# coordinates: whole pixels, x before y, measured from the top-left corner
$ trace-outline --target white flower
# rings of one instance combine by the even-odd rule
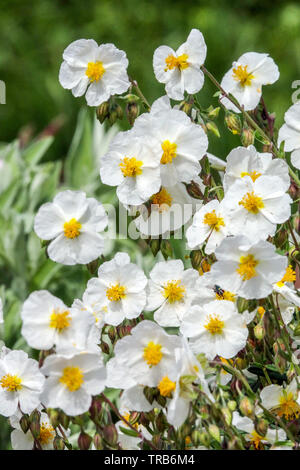
[[[295,310],[295,306],[300,307],[300,301],[299,290],[294,288],[294,283],[296,280],[296,272],[293,270],[291,264],[286,268],[286,272],[280,281],[276,282],[273,286],[274,293],[278,303],[284,323],[287,324],[291,322]]]
[[[262,176],[276,176],[282,180],[282,186],[284,191],[287,191],[290,185],[290,180],[287,163],[281,159],[272,159],[272,153],[261,153],[257,152],[254,146],[251,145],[246,148],[241,146],[233,149],[228,155],[227,158],[226,169],[224,177],[224,190],[227,191],[235,181],[246,176],[250,176],[253,181],[255,181]]]
[[[226,92],[232,94],[241,106],[243,106],[246,111],[255,109],[259,102],[262,94],[262,85],[273,84],[279,77],[278,67],[270,57],[266,54],[251,52],[243,54],[235,63],[234,61],[232,68],[226,73],[221,82],[221,85]],[[227,98],[221,98],[222,102],[227,108],[236,112],[240,112],[236,106],[231,103]]]
[[[207,240],[205,248],[205,252],[209,254],[213,253],[216,248],[227,235],[228,233],[228,225],[227,216],[223,209],[223,203],[216,200],[212,200],[197,211],[193,218],[193,224],[187,229],[186,236],[189,248],[193,249],[201,247],[203,243]]]
[[[140,233],[146,236],[154,237],[161,235],[165,238],[172,232],[178,230],[183,226],[191,219],[196,207],[201,207],[202,202],[197,199],[192,198],[188,193],[185,184],[178,183],[170,187],[162,186],[159,192],[150,197],[151,206],[149,209],[145,204],[134,209],[139,211],[140,215],[133,220]],[[200,188],[203,189],[203,184],[199,181]],[[130,214],[134,214],[133,209]]]
[[[14,429],[11,434],[11,442],[13,450],[32,450],[34,446],[34,439],[32,434],[29,429],[25,434],[21,429],[19,422],[22,416],[21,412],[17,409],[17,413],[10,418],[10,424]],[[40,430],[38,440],[43,450],[54,450],[53,441],[56,435],[55,429],[53,427],[47,414],[41,411],[40,426]],[[60,434],[59,428],[57,430],[58,434]]]
[[[222,202],[229,221],[230,221],[229,232],[234,235],[246,235],[252,239],[266,239],[269,235],[274,236],[277,224],[282,223],[289,219],[291,212],[291,198],[286,192],[286,185],[280,178],[271,176],[261,176],[253,182],[250,176],[246,176],[243,178],[239,179],[228,189]]]
[[[203,306],[193,305],[183,320],[180,329],[183,335],[190,339],[191,350],[195,353],[204,353],[208,359],[212,359],[217,355],[221,356],[227,359],[236,355],[239,351],[245,347],[248,334],[248,330],[244,320],[237,310],[233,302],[223,300],[223,301],[216,300]]]
[[[110,96],[117,94],[121,94],[129,88],[130,83],[127,74],[128,61],[125,52],[118,49],[112,44],[103,44],[99,46],[94,40],[79,39],[73,42],[64,50],[63,57],[64,60],[61,66],[59,74],[59,80],[62,86],[67,89],[71,89],[75,97],[82,96],[86,91],[86,101],[89,106],[97,106],[108,100]]]
[[[290,384],[285,387],[273,384],[268,386],[264,387],[260,393],[261,403],[266,409],[270,410],[276,414],[280,417],[283,417],[289,420],[297,419],[300,414],[300,400],[297,383],[295,377]]]
[[[211,272],[211,277],[213,281],[224,289],[237,294],[247,299],[259,299],[268,296],[273,291],[273,283],[283,277],[286,267],[286,257],[276,254],[275,248],[271,243],[264,241],[252,242],[247,237],[241,236],[225,238],[216,251],[217,262],[212,265]]]
[[[266,435],[264,436],[259,435],[255,428],[253,421],[249,418],[245,416],[244,417],[240,416],[238,412],[234,411],[233,414],[232,423],[236,428],[245,432],[246,433],[245,437],[248,442],[249,440],[256,450],[264,448],[262,444],[273,444],[277,441],[286,441],[286,434],[284,430],[280,429],[268,429]]]
[[[197,295],[195,288],[195,283],[199,277],[199,273],[193,269],[184,270],[184,266],[182,260],[170,260],[157,263],[150,273],[150,278],[148,284],[148,296],[146,310],[152,311],[156,310],[154,314],[154,318],[157,323],[162,326],[179,326],[186,313],[187,313],[192,302]]]
[[[21,313],[22,323],[22,334],[30,346],[36,349],[45,350],[50,350],[55,344],[57,351],[62,351],[74,347],[74,338],[76,335],[78,341],[80,337],[86,337],[89,330],[94,323],[94,317],[90,314],[84,314],[80,311],[68,308],[61,300],[45,290],[33,292],[24,303]]]
[[[171,379],[176,377],[177,371],[174,366],[175,362],[174,357],[175,349],[181,347],[181,342],[179,337],[174,335],[169,335],[159,326],[152,321],[144,320],[131,330],[131,335],[126,336],[118,341],[115,346],[115,359],[114,364],[121,369],[124,368],[129,372],[130,376],[136,384],[153,387],[157,386],[163,377],[168,374]]]
[[[167,46],[160,46],[154,51],[153,64],[154,72],[157,80],[161,83],[165,83],[166,92],[170,98],[177,100],[183,100],[185,91],[190,94],[195,94],[201,89],[204,83],[204,73],[200,70],[200,66],[205,62],[207,48],[202,33],[196,29],[192,29],[188,37],[186,42],[179,47],[176,52],[171,48]]]
[[[154,103],[150,113],[145,113],[136,120],[134,126],[134,132],[142,138],[146,136],[150,136],[152,141],[156,142],[155,151],[160,163],[161,178],[163,186],[171,186],[179,182],[189,183],[197,178],[201,168],[199,162],[206,152],[208,145],[208,139],[202,127],[191,122],[189,117],[184,112],[171,108],[166,99],[161,98]]]
[[[1,297],[0,300],[0,324],[3,323],[3,303]]]
[[[108,222],[107,216],[101,203],[92,198],[87,198],[85,193],[81,191],[73,191],[67,190],[56,195],[52,203],[43,204],[40,208],[35,218],[34,225],[34,229],[36,233],[41,239],[50,241],[47,251],[50,258],[54,261],[67,265],[82,264],[86,264],[96,259],[103,252],[104,244],[103,237],[98,233],[104,230]]]
[[[285,114],[284,118],[286,123],[280,128],[278,138],[278,145],[280,146],[281,142],[284,141],[284,149],[287,153],[292,151],[291,158],[291,162],[295,168],[300,169],[300,103],[298,102],[291,106]]]
[[[142,270],[134,264],[130,263],[130,259],[127,253],[117,253],[111,261],[103,263],[98,270],[98,278],[92,278],[88,283],[86,292],[93,303],[106,307],[104,317],[106,323],[113,325],[119,325],[125,318],[130,319],[138,317],[142,311],[146,303],[146,291],[147,279]]]
[[[233,292],[223,290],[222,288],[213,281],[211,277],[210,272],[207,272],[200,276],[196,283],[195,288],[197,292],[197,296],[192,303],[199,305],[204,305],[212,301],[217,300],[227,300],[232,302],[236,302],[236,296]]]
[[[51,355],[46,358],[41,370],[47,377],[44,390],[41,396],[41,401],[46,407],[57,408],[61,408],[67,415],[74,416],[84,413],[89,409],[92,399],[92,395],[96,395],[101,393],[105,387],[106,373],[102,358],[99,354],[87,353],[82,352],[74,355]]]
[[[149,199],[151,195],[159,191],[161,183],[159,163],[160,163],[159,148],[159,143],[146,136],[138,138],[132,130],[118,133],[111,143],[107,154],[101,158],[100,176],[103,183],[112,186],[117,186],[117,196],[122,204],[137,205],[141,204]]]
[[[44,377],[39,370],[37,361],[30,359],[24,351],[18,350],[8,352],[0,358],[0,414],[7,417],[15,414],[18,407],[18,405],[23,413],[30,413],[39,405],[40,401],[39,397],[44,385]]]

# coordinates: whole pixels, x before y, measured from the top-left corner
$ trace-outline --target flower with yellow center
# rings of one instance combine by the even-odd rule
[[[246,176],[250,176],[253,182],[255,182],[261,175],[262,174],[258,172],[254,170],[255,171],[249,172],[242,172],[241,175],[242,178]]]
[[[225,226],[224,220],[222,217],[218,217],[214,209],[212,212],[209,212],[204,215],[203,223],[210,226],[212,230],[219,231],[221,226]]]
[[[164,376],[160,382],[159,381],[158,387],[159,391],[162,396],[170,398],[175,390],[176,388],[176,383],[170,380],[168,376]]]
[[[253,79],[255,78],[253,74],[247,71],[247,65],[243,66],[244,65],[239,65],[239,66],[233,69],[233,76],[234,80],[239,82],[242,87],[249,86],[250,86]]]
[[[156,344],[152,341],[151,340],[145,348],[144,347],[143,357],[144,361],[148,364],[150,368],[159,364],[163,356],[163,353],[161,352],[162,346],[161,344]]]
[[[121,162],[119,165],[124,176],[125,177],[135,177],[142,174],[142,170],[143,162],[138,160],[134,157],[129,158],[125,157]]]
[[[248,254],[248,255],[240,257],[240,260],[238,269],[236,270],[241,277],[242,277],[243,281],[249,280],[257,275],[257,274],[255,269],[258,264],[258,262],[254,257],[252,254]]]
[[[11,392],[15,392],[21,390],[22,388],[22,380],[16,375],[6,374],[0,379],[0,383],[1,387],[7,391]]]
[[[163,286],[164,292],[163,290],[163,295],[167,300],[167,302],[173,304],[171,303],[182,301],[184,296],[185,291],[185,287],[181,284],[181,280],[176,280],[178,281],[169,281]]]
[[[253,191],[245,194],[241,201],[239,201],[239,205],[241,205],[248,211],[254,214],[258,213],[260,209],[264,208],[264,204],[262,199],[259,195],[258,197]]]
[[[73,239],[79,236],[81,227],[82,227],[81,223],[74,218],[73,218],[66,222],[65,222],[63,227],[64,229],[64,233],[65,237],[70,238],[68,239]]]
[[[112,301],[117,302],[126,297],[125,288],[125,287],[119,284],[117,284],[109,287],[106,291],[106,297],[107,295],[108,300]]]
[[[224,326],[224,323],[217,314],[209,314],[207,318],[207,322],[204,326],[205,329],[209,331],[212,335],[221,334],[222,334]]]
[[[91,83],[92,82],[98,82],[102,77],[105,72],[105,69],[102,62],[101,61],[98,61],[94,62],[89,62],[85,73],[88,77]]]
[[[282,287],[283,287],[285,282],[295,282],[296,278],[296,272],[293,270],[291,265],[289,265],[286,269],[286,271],[281,281],[277,282],[277,286]]]
[[[67,387],[69,391],[73,392],[78,390],[82,385],[84,381],[83,377],[83,373],[81,369],[77,367],[68,366],[63,369],[63,373],[59,380],[61,383]]]
[[[234,294],[229,291],[225,291],[221,292],[216,292],[216,299],[219,300],[225,300],[234,302],[236,297],[235,294]]]
[[[189,65],[187,61],[188,61],[188,56],[187,54],[183,54],[177,57],[173,56],[175,55],[170,54],[165,60],[166,66],[165,71],[169,70],[173,70],[175,68],[179,68],[177,69],[182,70],[188,68]]]
[[[300,412],[300,408],[299,404],[295,401],[295,397],[294,393],[290,392],[288,392],[284,390],[282,395],[280,396],[279,401],[279,407],[275,409],[279,417],[283,417],[287,419],[287,420],[296,419],[299,417]]]
[[[160,212],[162,212],[167,209],[166,208],[165,206],[171,206],[173,198],[165,188],[162,188],[159,192],[153,195],[150,199],[152,204],[157,205]]]
[[[55,436],[55,431],[53,427],[49,424],[45,422],[42,422],[40,426],[39,441],[42,446],[45,445],[49,445],[53,440]]]
[[[172,163],[172,160],[177,157],[177,145],[176,143],[172,143],[168,140],[164,140],[161,145],[163,152],[163,154],[161,158],[161,164],[165,164]]]
[[[58,312],[56,314],[55,310],[51,315],[50,317],[50,321],[49,325],[50,327],[55,329],[60,333],[65,329],[69,327],[71,322],[70,311]]]

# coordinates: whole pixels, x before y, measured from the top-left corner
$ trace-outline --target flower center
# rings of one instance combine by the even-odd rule
[[[279,400],[280,404],[279,408],[277,409],[277,413],[279,417],[283,417],[283,416],[287,419],[295,419],[299,417],[300,409],[300,408],[299,404],[295,401],[293,392],[287,393],[285,390]]]
[[[168,140],[165,140],[161,145],[163,152],[163,154],[161,158],[161,164],[165,164],[172,163],[172,161],[177,155],[176,151],[177,149],[177,145],[176,143],[172,143]]]
[[[155,344],[154,342],[150,341],[146,347],[144,349],[143,359],[145,360],[150,367],[155,366],[161,361],[163,355],[161,351],[162,345],[160,344]]]
[[[171,54],[165,59],[166,66],[165,71],[175,69],[173,68],[177,68],[180,70],[186,69],[189,65],[187,61],[188,60],[188,56],[187,54],[183,54],[177,57],[176,57]]]
[[[50,425],[46,423],[42,422],[40,428],[39,440],[42,445],[47,445],[52,442],[55,436],[55,432],[53,427]]]
[[[242,205],[245,209],[254,214],[258,213],[260,209],[264,208],[264,204],[262,198],[259,196],[255,195],[253,191],[245,194],[241,201],[240,200],[239,205]]]
[[[2,387],[3,388],[10,392],[14,392],[22,389],[21,380],[17,375],[5,374],[7,375],[2,376],[1,381],[0,379],[0,384]]]
[[[105,71],[105,67],[104,69],[103,64],[101,61],[98,61],[94,62],[89,62],[85,73],[88,77],[91,83],[95,81],[98,82],[101,78],[103,75]]]
[[[155,194],[150,198],[152,202],[152,204],[160,206],[159,207],[159,212],[162,212],[167,209],[166,206],[170,207],[172,203],[173,198],[171,196],[165,188],[162,188],[161,191]],[[160,207],[163,206],[165,207]]]
[[[235,300],[235,294],[234,294],[229,291],[225,291],[221,292],[220,291],[216,292],[216,299],[219,300],[225,300],[234,302]]]
[[[277,282],[277,286],[282,287],[283,287],[285,282],[294,282],[296,279],[296,272],[293,270],[291,265],[289,265],[286,269],[286,271],[281,281]]]
[[[69,327],[71,322],[70,312],[68,311],[63,311],[65,312],[57,313],[53,312],[50,317],[50,321],[49,326],[52,328],[56,329],[60,334],[64,329]]]
[[[107,289],[106,294],[107,298],[111,301],[120,301],[121,299],[126,297],[125,291],[125,287],[118,284],[112,286]]]
[[[254,257],[252,254],[250,254],[246,256],[241,256],[238,269],[237,270],[238,274],[243,278],[243,281],[249,280],[257,275],[255,268],[258,264],[258,262]]]
[[[135,428],[138,430],[139,424],[138,422],[137,422],[133,424],[131,422],[130,417],[130,413],[126,413],[124,414],[123,415],[124,419],[128,422]],[[128,427],[129,427],[128,425],[124,423],[125,426]]]
[[[207,213],[205,215],[203,221],[203,223],[209,225],[212,230],[219,231],[220,227],[226,225],[224,224],[224,220],[222,217],[218,217],[216,214],[215,210],[211,211],[213,212]]]
[[[255,449],[262,449],[263,447],[263,445],[261,441],[265,438],[264,437],[258,434],[257,431],[254,430],[250,435],[250,442],[254,445]]]
[[[65,222],[63,227],[64,229],[64,234],[67,238],[72,239],[73,239],[79,236],[81,227],[82,227],[81,223],[74,218],[73,218],[66,222]]]
[[[133,157],[131,158],[125,157],[121,162],[119,165],[124,176],[125,177],[134,177],[142,174],[142,168],[143,162],[138,160],[137,159]]]
[[[179,285],[181,284],[181,280],[176,280],[178,281],[170,281],[166,283],[163,287],[164,291],[163,294],[166,299],[167,299],[168,303],[172,303],[180,301],[183,299],[185,291],[185,287],[183,285]]]
[[[174,392],[176,387],[176,383],[172,381],[167,377],[169,376],[165,376],[160,382],[158,385],[158,387],[160,394],[161,395],[165,397],[171,397],[172,393]]]
[[[212,314],[214,315],[208,315],[207,320],[208,320],[206,324],[203,326],[213,335],[218,334],[222,334],[224,326],[224,322],[221,320],[217,314]]]
[[[248,72],[247,69],[247,65],[244,66],[240,65],[237,68],[233,69],[233,76],[234,80],[238,81],[242,87],[249,86],[251,85],[251,82],[254,77],[254,75]]]
[[[76,367],[68,366],[63,369],[63,374],[60,378],[59,381],[63,384],[72,392],[78,390],[81,386],[83,382],[83,374],[82,370],[78,367]]]
[[[258,179],[261,175],[261,173],[257,172],[255,170],[249,173],[250,172],[242,172],[240,176],[242,177],[242,178],[246,176],[250,176],[253,182],[255,182],[257,178]]]

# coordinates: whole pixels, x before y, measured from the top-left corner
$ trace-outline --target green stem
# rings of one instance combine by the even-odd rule
[[[149,112],[151,108],[151,106],[148,101],[145,97],[140,89],[136,80],[131,80],[132,85],[136,90],[137,94],[143,103],[145,107]]]

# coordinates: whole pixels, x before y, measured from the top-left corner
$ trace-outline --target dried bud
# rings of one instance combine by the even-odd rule
[[[96,114],[97,118],[100,122],[102,124],[107,117],[108,116],[109,108],[109,104],[108,102],[104,102],[99,106],[98,106],[96,110]]]
[[[116,330],[114,326],[110,326],[112,327],[109,327],[108,332],[108,336],[111,342],[114,343],[114,342],[116,338]]]
[[[241,412],[244,416],[250,417],[253,413],[254,408],[252,403],[249,399],[248,397],[243,397],[241,401],[240,400],[239,408]]]
[[[103,353],[108,354],[109,354],[110,350],[109,346],[106,342],[102,341],[100,344],[100,347]]]
[[[255,140],[255,135],[254,131],[249,128],[245,128],[242,130],[241,139],[242,144],[244,147],[248,147],[248,146],[253,144]]]
[[[221,441],[219,428],[216,425],[212,424],[208,426],[210,427],[209,428],[208,431],[211,437],[217,441],[219,442]]]
[[[254,334],[255,336],[259,341],[263,339],[265,335],[265,331],[264,327],[260,324],[257,324],[254,329]]]
[[[65,446],[65,444],[63,438],[57,435],[56,435],[53,441],[53,446],[55,450],[64,450]]]
[[[80,450],[88,450],[90,446],[93,438],[86,433],[82,431],[79,436],[78,439],[78,446]]]
[[[105,440],[110,446],[115,447],[118,441],[118,433],[116,428],[114,424],[110,424],[110,425],[104,427],[103,430],[103,436]]]
[[[173,252],[172,247],[172,246],[169,240],[162,240],[160,246],[161,252],[166,260],[169,258],[167,257],[172,257]]]
[[[139,107],[137,103],[135,102],[128,102],[126,106],[126,113],[128,121],[131,126],[133,125],[136,118],[138,117],[139,113]]]
[[[225,122],[229,130],[234,134],[240,134],[242,126],[241,125],[241,121],[239,117],[233,113],[227,111],[225,117]]]
[[[24,414],[21,418],[19,422],[21,428],[24,433],[26,434],[30,426],[30,423],[29,418],[27,414]]]
[[[192,183],[187,184],[186,187],[188,194],[192,197],[198,199],[203,200],[204,196],[201,191],[200,187],[196,182],[192,181],[190,182]]]
[[[93,440],[96,450],[103,450],[104,447],[103,440],[100,434],[98,433],[97,432],[94,436]]]

